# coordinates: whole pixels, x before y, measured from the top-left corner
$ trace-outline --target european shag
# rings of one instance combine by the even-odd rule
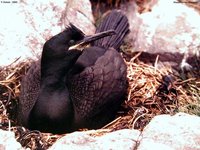
[[[59,34],[53,37],[44,44],[41,60],[33,63],[27,73],[23,78],[21,85],[18,116],[18,121],[24,126],[33,130],[39,130],[43,132],[62,133],[71,132],[81,128],[97,129],[103,126],[114,118],[118,109],[122,103],[126,94],[128,85],[127,78],[127,67],[122,57],[119,52],[119,49],[125,37],[129,31],[129,26],[127,17],[117,10],[112,10],[103,20],[97,28],[96,33],[98,35],[95,39],[84,35],[79,29],[72,25],[71,25]],[[84,50],[73,49],[69,46],[77,45],[77,43],[81,44],[90,43],[90,46],[83,49]],[[105,31],[109,31],[102,35],[101,33]],[[111,35],[114,29],[115,35]]]

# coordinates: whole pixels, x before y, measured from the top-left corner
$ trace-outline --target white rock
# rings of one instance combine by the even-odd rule
[[[145,128],[142,133],[140,131],[131,129],[124,129],[109,133],[99,136],[92,136],[92,134],[96,132],[92,130],[83,132],[75,132],[67,135],[56,141],[53,145],[49,150],[63,150],[67,149],[74,150],[123,150],[130,150],[134,149],[141,150],[155,150],[159,149],[166,150],[200,150],[200,117],[194,115],[190,115],[183,113],[179,113],[173,116],[167,115],[160,115],[153,118],[150,122]],[[10,150],[10,149],[14,150],[18,150],[22,149],[20,144],[15,140],[13,131],[11,132],[0,130],[0,149]]]
[[[67,3],[65,19],[65,24],[69,24],[69,22],[73,23],[73,24],[81,29],[85,34],[90,35],[94,33],[95,31],[94,20],[91,7],[91,4],[89,0],[74,0],[72,1],[68,0]]]
[[[16,141],[14,133],[9,131],[5,131],[0,129],[0,150],[21,150],[23,149],[20,144],[21,143],[19,143]]]
[[[4,16],[0,18],[0,47],[1,45],[0,54],[0,66],[6,66],[12,63],[18,58],[20,58],[20,61],[28,59],[37,59],[40,57],[42,49],[44,42],[52,36],[57,34],[63,30],[68,25],[69,21],[73,23],[82,29],[85,33],[89,33],[94,32],[95,27],[94,29],[91,7],[89,0],[79,1],[82,4],[78,7],[73,5],[76,5],[78,0],[71,1],[65,0],[61,1],[47,0],[46,1],[38,0],[18,1],[17,3],[13,3],[7,4],[1,3],[0,6],[1,14],[4,14]],[[70,8],[67,6],[70,2]],[[75,12],[71,14],[67,12]],[[78,15],[75,14],[82,14]]]
[[[155,140],[149,139],[143,139],[142,142],[139,143],[141,143],[137,150],[174,150],[176,149],[172,148],[169,146],[168,145],[157,142]]]
[[[181,63],[182,59],[186,59],[183,61],[186,61],[188,57],[200,56],[200,22],[200,16],[198,12],[192,8],[189,7],[182,3],[175,3],[175,0],[152,0],[152,7],[150,12],[143,13],[141,14],[137,13],[135,4],[131,3],[126,11],[127,16],[128,16],[131,28],[131,32],[129,35],[129,39],[131,42],[134,51],[141,51],[146,52],[151,54],[155,54],[164,55],[163,60],[173,61]],[[178,58],[177,54],[178,54],[182,57]],[[182,56],[185,55],[185,58]]]
[[[140,133],[140,132],[136,130],[125,129],[123,130],[117,131],[110,133],[108,133],[102,136],[93,137],[88,134],[91,132],[75,132],[71,134],[65,136],[57,141],[49,150],[63,150],[67,149],[76,150],[82,149],[80,150],[122,150],[120,149],[127,150],[131,150],[135,148],[136,146],[136,141],[138,140]]]
[[[167,115],[161,115],[154,117],[151,121],[145,128],[142,133],[142,139],[138,148],[138,150],[152,150],[151,146],[155,147],[153,149],[157,148],[162,149],[160,146],[162,146],[164,150],[165,149],[182,150],[182,149],[186,150],[188,149],[195,150],[200,149],[200,117],[194,115],[190,115],[183,113],[179,113],[173,116]]]

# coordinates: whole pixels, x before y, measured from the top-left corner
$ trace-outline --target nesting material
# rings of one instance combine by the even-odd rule
[[[195,78],[190,78],[186,80],[181,80],[178,76],[174,76],[170,68],[166,68],[158,69],[156,62],[154,66],[145,64],[137,59],[138,54],[130,59],[126,59],[128,70],[129,88],[127,92],[127,97],[125,102],[122,106],[117,115],[115,120],[104,126],[102,129],[94,131],[91,134],[94,136],[98,136],[108,132],[126,128],[130,128],[142,130],[146,125],[155,115],[164,114],[173,114],[179,111],[179,110],[193,114],[198,114],[199,107],[198,98],[200,94],[198,93],[199,89],[200,82]],[[0,121],[1,125],[0,128],[6,130],[11,130],[15,132],[16,139],[25,147],[28,147],[32,149],[37,148],[41,148],[46,149],[50,146],[59,138],[64,135],[55,135],[48,133],[42,133],[38,131],[30,131],[22,127],[18,126],[16,120],[16,115],[18,98],[20,90],[20,81],[22,77],[26,72],[29,67],[30,62],[21,63],[14,67],[11,66],[7,68],[0,70],[0,78],[1,76],[0,85]],[[127,58],[126,54],[122,55]],[[86,128],[81,130],[87,130]]]

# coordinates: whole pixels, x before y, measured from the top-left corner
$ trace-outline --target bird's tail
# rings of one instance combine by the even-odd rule
[[[117,10],[113,10],[105,17],[99,25],[96,30],[96,33],[103,32],[101,31],[106,31],[111,29],[115,30],[116,34],[111,36],[105,37],[94,42],[93,45],[96,46],[106,48],[112,47],[118,51],[126,35],[128,34],[129,30],[129,25],[127,17],[121,12]]]

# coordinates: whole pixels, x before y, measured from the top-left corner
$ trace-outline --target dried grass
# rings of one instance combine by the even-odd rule
[[[126,128],[143,130],[146,125],[155,115],[164,114],[173,114],[179,110],[193,114],[200,115],[199,106],[200,108],[200,95],[199,91],[200,80],[195,78],[191,78],[186,80],[182,80],[178,77],[173,75],[171,68],[157,68],[157,63],[153,66],[145,64],[137,59],[139,54],[126,61],[128,67],[128,71],[129,87],[126,101],[118,112],[116,119],[99,130],[93,131],[88,131],[91,135],[96,136],[112,131]],[[22,75],[25,74],[31,62],[24,62],[26,63],[21,63],[14,67],[11,66],[7,68],[0,70],[1,79],[0,82],[0,117],[1,129],[6,130],[10,130],[15,132],[16,138],[24,147],[28,147],[32,149],[46,149],[50,146],[59,138],[64,135],[55,135],[48,133],[43,133],[36,131],[30,131],[23,127],[17,126],[15,116],[17,109],[18,95],[19,97],[20,82]]]

